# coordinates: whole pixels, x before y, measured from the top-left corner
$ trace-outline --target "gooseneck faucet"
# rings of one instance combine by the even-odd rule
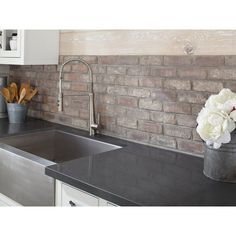
[[[98,112],[97,120],[97,124],[95,121],[94,100],[93,81],[93,77],[92,70],[90,66],[85,60],[81,59],[70,59],[66,61],[61,65],[61,66],[59,74],[59,85],[58,104],[58,111],[61,112],[63,111],[63,99],[62,84],[63,70],[66,64],[73,62],[78,62],[84,64],[88,69],[89,77],[91,85],[89,91],[90,92],[81,92],[80,94],[72,95],[63,95],[66,96],[89,96],[89,132],[90,136],[95,135],[99,128],[100,124],[100,117]]]

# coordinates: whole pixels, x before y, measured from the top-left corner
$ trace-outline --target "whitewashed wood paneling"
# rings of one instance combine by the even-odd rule
[[[236,30],[68,30],[66,31],[61,31],[60,38],[60,54],[63,55],[186,55],[186,46],[193,46],[193,55],[236,55]]]

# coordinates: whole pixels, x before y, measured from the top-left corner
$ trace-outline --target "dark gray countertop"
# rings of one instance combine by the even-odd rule
[[[216,182],[205,177],[202,172],[203,168],[203,159],[197,157],[147,146],[101,135],[94,138],[94,139],[122,146],[123,148],[96,155],[79,158],[62,163],[53,165],[46,168],[46,174],[78,188],[120,205],[165,206],[236,206],[236,184]],[[73,132],[88,137],[88,133],[80,130],[35,119],[30,119],[23,125],[17,126],[8,124],[7,120],[1,118],[0,123],[0,137],[43,129],[58,129]]]
[[[4,137],[12,135],[20,134],[28,132],[33,131],[39,130],[47,128],[51,128],[55,126],[55,124],[50,122],[44,121],[39,119],[31,118],[28,117],[25,123],[23,124],[11,124],[8,122],[8,118],[0,118],[0,137]]]

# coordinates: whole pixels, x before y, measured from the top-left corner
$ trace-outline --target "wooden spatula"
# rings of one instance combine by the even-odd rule
[[[18,104],[20,104],[23,100],[26,95],[26,90],[24,87],[21,91],[19,101],[18,99]]]
[[[2,88],[1,90],[1,94],[2,94],[6,101],[7,102],[9,102],[10,104],[11,100],[10,93],[8,89],[6,88]]]

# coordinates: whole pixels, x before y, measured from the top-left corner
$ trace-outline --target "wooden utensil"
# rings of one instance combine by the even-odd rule
[[[11,103],[9,102],[11,102],[10,93],[8,89],[6,88],[2,88],[1,90],[1,94],[2,94],[6,101],[7,102]]]
[[[35,89],[31,91],[30,92],[29,94],[25,96],[25,100],[28,102],[35,96],[38,91],[39,90]]]
[[[18,99],[18,104],[20,104],[23,100],[26,94],[26,90],[24,87],[21,91],[19,101]]]
[[[10,101],[11,103],[14,102],[15,94],[15,89],[12,87],[8,87],[8,89],[10,93]]]
[[[15,99],[16,97],[16,101],[17,103],[19,99],[18,88],[16,83],[12,82],[10,85],[10,87],[14,89]]]
[[[27,82],[23,83],[22,82],[19,93],[20,95],[24,87],[26,90],[26,94],[29,94],[30,92],[30,83],[25,83]]]

